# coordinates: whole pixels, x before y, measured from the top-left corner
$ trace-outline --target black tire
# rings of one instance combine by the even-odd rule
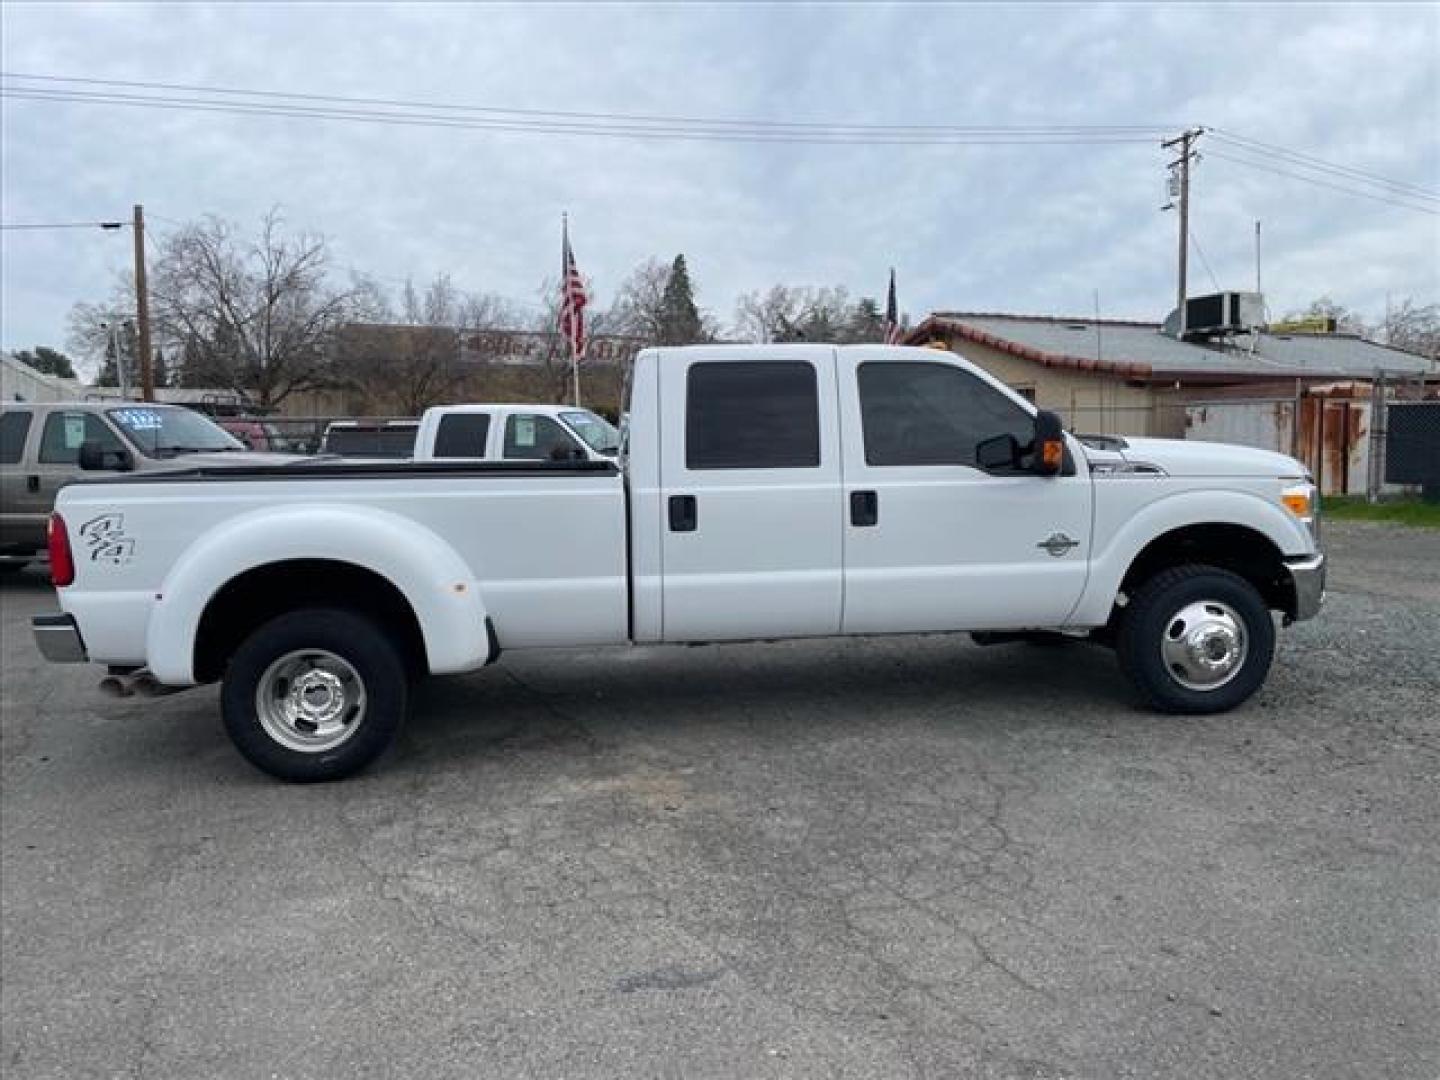
[[[262,625],[243,642],[229,663],[222,686],[222,714],[226,731],[241,754],[257,768],[279,779],[296,782],[339,780],[363,769],[387,749],[402,727],[407,710],[408,674],[400,648],[377,624],[360,615],[339,609],[312,608],[287,613]],[[319,665],[328,664],[358,680],[359,690],[350,695],[359,700],[353,721],[345,722],[346,711],[326,720],[339,729],[339,744],[300,748],[285,744],[272,730],[283,722],[277,716],[279,702],[294,700],[294,693],[271,692],[273,703],[263,717],[260,696],[262,682],[272,692],[314,675],[318,679],[334,679]],[[299,720],[290,736],[295,741],[304,741],[306,720]],[[281,676],[295,664],[299,672],[288,680]],[[321,735],[318,723],[311,738]]]
[[[1242,704],[1264,684],[1273,659],[1276,635],[1273,617],[1255,586],[1230,571],[1203,565],[1186,565],[1160,572],[1135,591],[1120,620],[1116,648],[1121,668],[1151,705],[1164,712],[1195,715],[1223,712]],[[1208,688],[1186,681],[1186,666],[1167,661],[1166,638],[1174,649],[1183,652],[1187,629],[1181,617],[1187,610],[1194,612],[1197,606],[1214,619],[1221,638],[1216,649],[1224,651],[1229,626],[1236,625],[1243,631],[1243,646],[1233,667],[1223,675],[1205,676],[1223,680]],[[1197,665],[1211,658],[1193,660]]]

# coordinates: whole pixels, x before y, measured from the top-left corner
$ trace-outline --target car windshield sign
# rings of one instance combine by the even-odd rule
[[[163,457],[186,453],[217,452],[244,450],[243,445],[206,417],[184,408],[135,406],[108,410],[108,415],[146,456]]]
[[[596,452],[609,455],[617,453],[619,445],[619,431],[606,420],[586,410],[565,411],[561,416],[568,426]]]

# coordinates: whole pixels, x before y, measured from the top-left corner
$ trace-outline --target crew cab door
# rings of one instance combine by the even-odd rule
[[[1008,431],[1024,446],[1033,436],[1033,416],[1005,392],[944,354],[917,350],[898,359],[894,350],[840,349],[839,374],[846,497],[844,630],[848,633],[1028,628],[1062,626],[1084,590],[1090,550],[1092,489],[1089,473],[1044,477],[1015,470],[984,471],[976,465],[976,444]]]
[[[724,350],[689,349],[659,355],[662,614],[663,639],[675,642],[838,634],[842,597],[840,467],[836,409],[835,351],[829,347],[788,347],[772,356]]]

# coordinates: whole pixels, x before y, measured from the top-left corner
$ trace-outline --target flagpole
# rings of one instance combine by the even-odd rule
[[[568,239],[568,212],[562,212],[562,271],[561,275],[562,309],[569,303],[569,281],[571,257]],[[575,408],[581,407],[579,371],[579,352],[573,327],[566,332],[571,354],[572,368],[572,384]],[[576,317],[572,312],[571,319]]]

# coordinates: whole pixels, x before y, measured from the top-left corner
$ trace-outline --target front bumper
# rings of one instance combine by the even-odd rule
[[[78,627],[73,616],[65,613],[35,615],[32,619],[32,630],[36,644],[45,659],[54,663],[83,663],[89,659]]]
[[[1312,555],[1300,557],[1286,563],[1286,567],[1291,579],[1295,604],[1290,621],[1300,621],[1312,618],[1320,611],[1325,595],[1326,561],[1323,552]]]

